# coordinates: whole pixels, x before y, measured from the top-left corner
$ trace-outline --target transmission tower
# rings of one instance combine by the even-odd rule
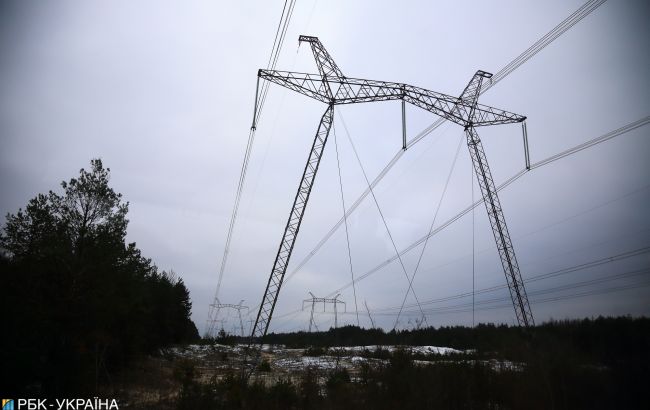
[[[214,319],[210,320],[209,332],[214,332],[214,327],[215,323],[219,322],[223,322],[225,320],[217,320],[218,316],[222,309],[231,309],[237,311],[238,318],[239,320],[240,334],[243,338],[245,335],[242,316],[241,311],[250,309],[249,307],[243,305],[244,300],[240,300],[239,304],[225,304],[217,302],[209,306],[215,310]]]
[[[315,326],[315,323],[313,318],[314,314],[315,305],[322,303],[323,305],[323,312],[327,311],[326,310],[326,304],[333,304],[334,308],[335,322],[334,329],[338,328],[338,315],[337,304],[343,304],[344,308],[346,312],[345,302],[337,299],[340,294],[338,294],[333,298],[321,298],[317,297],[311,292],[308,293],[313,297],[303,300],[303,305],[302,309],[304,310],[306,302],[307,304],[311,303],[311,310],[309,326],[309,332],[311,332],[312,324]]]
[[[369,102],[396,100],[411,104],[462,126],[465,130],[467,143],[488,215],[519,325],[528,327],[534,325],[534,320],[502,209],[482,145],[476,127],[524,122],[527,117],[478,103],[478,98],[484,81],[493,75],[479,69],[458,98],[407,84],[345,77],[317,37],[300,35],[299,42],[309,43],[315,59],[319,74],[315,74],[259,69],[258,74],[258,89],[260,79],[272,82],[328,105],[320,121],[280,244],[262,300],[251,335],[250,345],[257,337],[259,343],[267,332],[287,268],[333,121],[334,106],[339,105]],[[401,109],[403,122],[405,110]],[[402,144],[405,149],[404,136]]]

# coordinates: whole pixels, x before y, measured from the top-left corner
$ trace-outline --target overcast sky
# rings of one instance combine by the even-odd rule
[[[15,212],[37,193],[56,188],[98,157],[111,169],[111,185],[130,202],[128,238],[161,268],[179,273],[191,291],[194,320],[202,333],[216,284],[253,109],[257,69],[266,67],[284,1],[236,2],[202,1],[112,1],[2,2],[0,21],[0,213]],[[407,83],[457,96],[477,69],[495,73],[578,8],[580,1],[297,1],[277,69],[317,73],[311,50],[297,43],[298,34],[318,36],[346,76]],[[482,103],[526,115],[533,163],[650,114],[649,7],[647,1],[609,1],[480,97]],[[499,193],[524,279],[650,246],[650,127],[642,127],[528,173]],[[256,306],[261,299],[316,128],[325,105],[272,84],[259,125],[220,296],[221,302]],[[603,315],[650,315],[650,272],[649,252],[640,255],[526,284],[536,321]],[[462,127],[447,123],[407,151],[375,191],[398,249],[403,249],[427,233],[463,133]],[[429,241],[413,286],[421,302],[472,291],[472,240],[475,236],[475,290],[506,284],[484,206],[456,221]],[[372,180],[401,147],[400,103],[388,102],[336,108],[335,125],[346,201],[349,206],[367,186],[348,141],[341,119],[345,121],[368,175]],[[309,311],[290,315],[309,295],[324,296],[351,281],[344,230],[340,230],[283,287],[270,330],[287,331],[307,328]],[[333,133],[324,155],[289,268],[290,273],[342,215]],[[368,197],[348,221],[354,274],[359,276],[395,254],[374,202]],[[361,326],[371,325],[362,303],[367,302],[378,324],[392,329],[395,310],[380,310],[400,305],[408,287],[399,263],[392,263],[356,284]],[[524,167],[524,152],[519,124],[478,129],[496,182],[501,183]],[[437,226],[472,202],[472,167],[464,140],[437,218]],[[476,322],[516,323],[507,291],[476,294]],[[471,297],[426,305],[429,325],[472,324]],[[437,118],[411,106],[406,110],[409,139]],[[339,323],[356,323],[352,287],[340,294],[349,314],[339,316]],[[404,256],[405,269],[412,274],[421,247]],[[409,307],[399,327],[413,326],[417,308]],[[333,325],[332,313],[316,315],[319,329]],[[232,312],[225,327],[230,332],[235,324]]]

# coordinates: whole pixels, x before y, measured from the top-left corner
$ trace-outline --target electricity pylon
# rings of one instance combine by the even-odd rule
[[[323,312],[327,311],[326,310],[326,304],[334,304],[335,323],[334,328],[338,328],[338,321],[337,319],[338,315],[337,304],[343,304],[345,309],[345,302],[337,299],[340,294],[338,294],[333,298],[321,298],[317,297],[311,292],[308,293],[313,297],[303,300],[303,304],[302,308],[304,311],[305,303],[311,303],[311,310],[309,326],[309,332],[311,332],[312,324],[315,326],[315,323],[313,318],[314,310],[316,303],[323,303]]]
[[[212,321],[212,326],[210,327],[210,331],[214,331],[214,323],[219,321],[215,319],[217,319],[219,312],[223,309],[231,309],[236,310],[238,315],[240,327],[240,333],[243,338],[245,334],[244,331],[243,321],[241,313],[242,310],[248,310],[249,307],[243,305],[244,300],[240,300],[239,304],[225,304],[217,302],[209,306],[214,309],[215,313],[214,318]]]
[[[272,82],[328,105],[321,119],[278,251],[251,334],[251,345],[256,337],[260,340],[267,332],[273,312],[314,181],[333,121],[334,106],[339,105],[379,101],[400,100],[404,103],[409,103],[462,126],[466,132],[467,143],[488,215],[519,325],[528,327],[534,325],[534,320],[500,202],[480,139],[476,131],[476,127],[524,122],[527,117],[478,103],[481,86],[484,81],[493,75],[479,69],[458,98],[407,84],[345,77],[317,37],[300,35],[299,43],[306,42],[310,44],[319,73],[315,74],[259,69],[258,74],[258,90],[260,79]],[[407,144],[402,140],[404,150]]]

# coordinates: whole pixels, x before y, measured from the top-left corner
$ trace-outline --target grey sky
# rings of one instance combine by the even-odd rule
[[[163,269],[172,269],[182,275],[192,294],[194,320],[202,331],[216,283],[240,167],[251,121],[257,69],[266,66],[283,1],[229,2],[92,1],[3,2],[0,12],[0,213],[14,212],[36,194],[55,188],[99,156],[112,170],[112,186],[130,202],[129,238]],[[495,73],[576,9],[583,1],[524,2],[336,1],[298,0],[277,69],[317,73],[309,47],[296,47],[299,33],[318,36],[346,76],[404,82],[457,96],[478,68]],[[646,2],[610,0],[482,96],[480,102],[527,116],[532,162],[537,161],[650,114],[649,8]],[[649,128],[645,126],[529,173],[502,191],[500,196],[524,278],[649,246],[650,154]],[[272,84],[257,134],[221,294],[223,302],[257,305],[261,298],[311,141],[325,106]],[[427,232],[463,129],[447,123],[406,152],[375,192],[400,250]],[[341,123],[343,116],[371,180],[401,146],[400,106],[396,101],[339,108],[335,115],[346,201],[351,204],[366,187]],[[470,213],[430,240],[414,285],[420,301],[472,291],[472,219]],[[309,290],[321,297],[350,281],[344,233],[341,229],[282,290],[271,330],[292,330],[307,327],[307,314],[279,317],[300,307]],[[530,297],[537,322],[553,318],[650,313],[650,287],[540,303],[534,300],[635,284],[648,284],[648,272],[588,286]],[[289,269],[302,259],[342,215],[333,139],[329,141]],[[361,275],[394,253],[373,202],[368,198],[349,221],[354,274]],[[479,129],[497,184],[519,171],[524,163],[520,126],[510,125]],[[400,305],[408,284],[395,262],[356,285],[360,308],[365,299],[372,310]],[[505,283],[484,207],[475,208],[476,289]],[[559,286],[650,267],[648,253],[527,285],[530,294]],[[443,222],[471,203],[471,164],[464,141],[437,220]],[[410,106],[406,115],[410,138],[437,118]],[[464,312],[430,314],[429,324],[471,324],[472,312]],[[514,323],[513,308],[477,310],[476,320]],[[351,287],[341,295],[350,313],[355,306]],[[409,274],[414,268],[419,248],[404,258]],[[468,298],[429,305],[433,308],[471,302]],[[334,319],[328,314],[317,317],[319,326],[328,327]],[[506,292],[477,295],[477,301],[507,296]],[[376,316],[381,325],[391,327],[395,316]],[[355,315],[344,315],[339,321],[353,323]],[[364,311],[361,325],[370,326]]]

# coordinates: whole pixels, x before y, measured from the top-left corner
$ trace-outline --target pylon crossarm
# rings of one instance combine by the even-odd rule
[[[324,77],[318,74],[314,74],[271,70],[259,70],[259,77],[322,102],[338,105],[393,100],[403,100],[422,109],[433,113],[455,123],[465,126],[471,125],[475,127],[492,125],[522,122],[527,117],[478,103],[474,99],[460,98],[402,83],[380,81],[352,78]]]
[[[310,43],[320,74],[315,74],[270,70],[259,70],[257,77],[277,84],[327,104],[328,108],[322,117],[280,245],[251,334],[250,347],[257,336],[260,345],[268,329],[314,181],[333,120],[334,105],[393,100],[402,100],[464,127],[467,137],[467,143],[494,235],[519,325],[524,326],[534,326],[533,317],[497,193],[482,145],[475,128],[481,126],[523,122],[527,117],[478,103],[482,82],[493,75],[479,69],[458,98],[407,84],[345,77],[317,37],[300,36],[299,41]],[[311,304],[310,331],[312,326],[315,303],[335,303],[335,321],[339,299],[316,298],[312,293]],[[524,126],[524,141],[527,142]],[[254,370],[253,366],[248,374]]]

